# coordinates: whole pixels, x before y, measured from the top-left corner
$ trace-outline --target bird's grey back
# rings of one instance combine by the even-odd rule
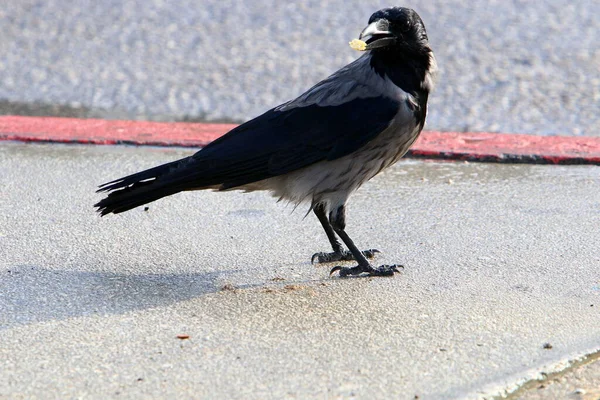
[[[395,85],[386,77],[373,73],[371,65],[371,53],[366,53],[359,58],[336,72],[310,89],[299,97],[276,108],[283,111],[295,107],[302,107],[315,104],[322,107],[329,106],[336,106],[359,98],[363,99],[384,96],[397,101],[406,101],[408,97],[407,93]]]

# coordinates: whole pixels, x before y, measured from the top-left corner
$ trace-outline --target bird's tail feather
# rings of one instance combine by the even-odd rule
[[[154,201],[159,199],[179,192],[186,189],[179,185],[174,185],[170,179],[158,179],[162,177],[168,178],[168,175],[187,159],[184,159],[159,166],[106,183],[100,186],[97,192],[105,192],[112,191],[103,199],[94,205],[102,216],[111,213],[117,214]]]

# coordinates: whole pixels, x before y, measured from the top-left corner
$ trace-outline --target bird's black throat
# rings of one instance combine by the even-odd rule
[[[428,73],[432,67],[430,53],[429,49],[418,52],[407,52],[392,48],[378,50],[372,51],[370,64],[374,71],[382,77],[387,77],[397,86],[414,97],[419,107],[415,111],[415,116],[421,126],[424,125],[426,114],[429,89],[424,83]]]

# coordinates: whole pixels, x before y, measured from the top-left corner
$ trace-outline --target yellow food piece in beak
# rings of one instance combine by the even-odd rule
[[[367,46],[366,42],[363,41],[358,39],[353,39],[353,40],[349,42],[350,47],[355,50],[360,51],[365,51]]]

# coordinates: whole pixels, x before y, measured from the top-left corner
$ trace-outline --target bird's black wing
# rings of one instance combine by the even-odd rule
[[[103,192],[119,189],[140,189],[145,186],[150,190],[162,190],[168,193],[196,189],[218,185],[222,189],[232,188],[290,172],[324,160],[334,160],[356,151],[388,127],[399,111],[400,103],[388,97],[356,98],[340,105],[321,106],[314,104],[286,108],[289,103],[270,110],[260,116],[237,127],[189,157],[130,175],[102,185],[98,191]]]
[[[323,160],[334,160],[354,152],[371,140],[388,127],[399,110],[400,103],[387,97],[358,98],[343,104],[323,107],[315,104],[287,109],[275,108],[252,120],[235,128],[194,155],[181,178],[189,183],[205,185],[221,184],[223,189],[230,188],[284,174]]]

